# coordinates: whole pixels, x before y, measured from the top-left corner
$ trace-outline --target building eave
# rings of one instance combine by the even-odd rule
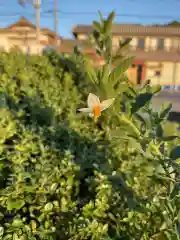
[[[140,36],[138,35],[145,36],[175,36],[180,37],[180,27],[164,26],[147,26],[132,24],[113,24],[112,27],[112,34],[115,35],[122,35],[127,36],[125,35],[132,36]],[[93,26],[91,25],[77,25],[73,27],[72,31],[73,35],[77,36],[79,34],[86,34],[86,35],[92,32],[93,30]]]

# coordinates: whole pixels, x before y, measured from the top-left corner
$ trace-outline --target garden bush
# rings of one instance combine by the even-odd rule
[[[76,48],[72,56],[61,56],[54,52],[37,56],[26,56],[19,52],[0,53],[0,154],[0,239],[26,240],[45,239],[49,240],[62,239],[79,240],[92,239],[96,240],[105,239],[143,240],[152,239],[180,239],[180,203],[179,199],[180,179],[180,146],[179,135],[177,131],[178,124],[168,123],[167,118],[172,106],[164,103],[159,112],[153,110],[151,101],[152,97],[160,91],[160,86],[151,86],[148,81],[138,91],[129,83],[126,72],[133,58],[127,56],[129,41],[119,43],[119,51],[115,53],[112,48],[111,28],[115,13],[111,13],[107,19],[103,19],[100,13],[100,22],[93,22],[94,31],[90,37],[90,41],[97,54],[104,57],[105,65],[96,69],[85,55]],[[99,119],[95,120],[76,110],[82,107],[86,107],[86,98],[91,91],[102,99],[115,98],[114,104],[108,109],[103,112]]]

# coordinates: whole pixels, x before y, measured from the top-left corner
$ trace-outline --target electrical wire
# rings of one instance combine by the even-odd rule
[[[153,18],[164,19],[180,19],[180,16],[170,15],[155,15],[139,14],[123,13],[122,14],[118,13],[115,13],[115,16],[118,17],[125,17],[146,18],[155,19]],[[96,15],[99,13],[95,12],[65,12],[61,10],[58,10],[58,12],[64,15]],[[46,12],[46,13],[50,13],[52,11],[53,14],[53,10],[49,10],[47,11]],[[109,15],[109,13],[104,13],[101,15]]]
[[[123,13],[116,13],[115,11],[115,16],[118,17],[134,18],[143,19],[166,19],[170,20],[171,19],[176,20],[180,20],[180,16],[170,15],[163,15],[157,14],[159,15],[149,14],[141,14]],[[78,11],[74,12],[67,12],[63,10],[59,10],[59,9],[56,11],[63,15],[96,15],[99,13],[95,12],[82,12]],[[22,12],[12,13],[3,13],[3,11],[0,15],[0,17],[12,17],[21,16],[22,14]],[[54,13],[54,9],[47,9],[49,10],[45,10],[41,11],[41,16],[47,18],[52,16],[50,15]],[[25,12],[23,13],[29,17],[35,17],[35,13]],[[110,14],[108,13],[102,13],[103,16],[107,16]],[[45,5],[45,0],[43,1],[43,5]],[[136,0],[127,0],[130,1],[138,1]],[[180,4],[180,0],[175,0],[178,1]],[[48,3],[47,1],[46,4]]]

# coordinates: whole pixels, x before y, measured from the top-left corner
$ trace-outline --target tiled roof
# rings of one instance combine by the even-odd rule
[[[143,35],[143,36],[147,35],[154,36],[152,35],[159,36],[180,36],[180,27],[164,26],[146,26],[134,24],[113,24],[112,29],[112,33],[115,35],[121,34],[122,35]],[[75,27],[74,25],[72,32],[75,36],[78,34],[82,33],[86,34],[91,33],[93,29],[91,25],[76,25]]]
[[[33,30],[29,30],[29,32],[33,31],[33,33],[36,28],[36,25],[33,24],[24,17],[21,17],[16,23],[12,24],[5,28],[0,28],[0,32],[8,32],[14,28],[18,33],[19,29],[16,30],[15,28],[18,27],[28,27],[32,29]],[[54,38],[55,36],[55,32],[54,32],[48,28],[41,28],[40,31],[49,36]],[[61,38],[58,34],[58,38],[61,39]]]
[[[83,51],[89,48],[90,48],[90,44],[86,41],[85,40],[69,39],[62,39],[62,41],[60,47],[59,46],[58,51],[64,53],[62,52],[67,53],[72,53],[75,46],[79,47],[81,51],[82,50]]]
[[[163,51],[151,51],[147,52],[142,50],[132,50],[127,54],[130,56],[135,56],[135,58],[144,61],[171,61],[175,62],[176,61],[180,61],[180,52],[173,51],[169,52]],[[59,52],[64,53],[73,53],[73,50],[76,45],[80,48],[80,50],[86,53],[90,56],[91,56],[91,59],[97,60],[99,59],[95,51],[86,40],[63,39],[59,48],[58,49]]]
[[[135,50],[137,51],[132,51],[128,54],[131,56],[135,56],[137,58],[135,59],[140,59],[146,61],[170,61],[174,62],[176,61],[180,61],[180,53],[178,52],[173,52],[157,51],[151,51],[147,52],[140,50]]]
[[[24,17],[21,17],[17,22],[8,26],[7,29],[13,29],[13,28],[18,26],[23,27],[27,27],[34,28],[35,30],[36,26],[29,21]]]

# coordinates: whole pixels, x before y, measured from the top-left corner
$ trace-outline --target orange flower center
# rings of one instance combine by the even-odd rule
[[[93,112],[95,117],[99,117],[101,115],[101,111],[100,106],[96,106],[93,108]]]

